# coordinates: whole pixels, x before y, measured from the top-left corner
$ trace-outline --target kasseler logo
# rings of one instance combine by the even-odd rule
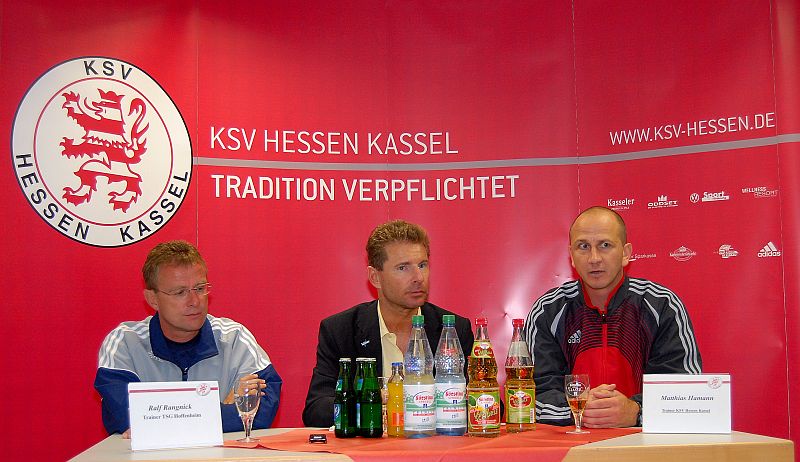
[[[616,210],[626,210],[630,209],[630,207],[634,205],[636,199],[626,197],[621,199],[607,199],[607,205],[609,209]]]
[[[12,131],[12,161],[18,181],[27,200],[40,217],[58,232],[81,243],[104,247],[125,246],[151,236],[172,218],[185,198],[191,176],[192,154],[187,128],[175,104],[157,82],[136,66],[113,58],[87,57],[66,61],[48,70],[33,83],[19,105]]]

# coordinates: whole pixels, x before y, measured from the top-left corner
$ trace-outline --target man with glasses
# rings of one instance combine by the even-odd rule
[[[129,437],[128,394],[127,387],[129,382],[217,380],[221,395],[226,397],[220,404],[224,432],[242,430],[242,422],[233,403],[233,390],[238,379],[257,382],[262,390],[262,399],[252,428],[269,428],[277,411],[282,381],[272,365],[268,356],[247,328],[231,319],[214,317],[208,314],[208,295],[212,287],[208,281],[206,264],[196,248],[186,241],[171,241],[159,244],[150,251],[142,269],[145,283],[144,298],[156,313],[140,321],[124,322],[108,334],[99,351],[95,387],[102,397],[102,415],[104,426],[109,433],[121,433]]]

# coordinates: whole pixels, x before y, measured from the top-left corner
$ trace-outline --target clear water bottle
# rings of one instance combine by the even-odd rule
[[[415,438],[431,436],[435,435],[435,407],[434,394],[435,390],[433,372],[433,355],[424,328],[424,317],[416,314],[412,319],[412,330],[404,360],[405,375],[403,384],[404,400],[404,435],[408,438]]]
[[[467,430],[466,379],[464,375],[465,358],[456,332],[454,315],[443,315],[443,328],[436,351],[435,360],[436,373],[435,378],[436,434],[454,436],[463,436]]]

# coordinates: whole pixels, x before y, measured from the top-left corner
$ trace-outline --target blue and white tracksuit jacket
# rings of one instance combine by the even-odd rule
[[[98,367],[94,384],[102,399],[102,416],[104,425],[109,434],[123,432],[130,428],[128,406],[128,384],[134,382],[189,381],[217,380],[219,386],[220,399],[227,397],[239,376],[253,372],[266,381],[267,386],[255,418],[253,428],[269,428],[277,412],[282,381],[266,353],[246,327],[228,318],[219,318],[209,315],[199,333],[199,339],[192,350],[188,366],[183,370],[168,347],[157,314],[140,321],[123,322],[108,334],[103,342],[98,355]],[[234,404],[220,404],[223,432],[242,431],[242,424]]]

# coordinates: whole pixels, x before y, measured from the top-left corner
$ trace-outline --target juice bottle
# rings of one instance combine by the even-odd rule
[[[403,376],[403,363],[399,362],[392,362],[392,374],[387,384],[388,393],[387,410],[387,435],[391,437],[400,437],[404,435],[404,419]]]
[[[505,386],[506,431],[513,433],[535,429],[535,385],[533,377],[534,366],[532,362],[527,344],[522,336],[522,328],[525,322],[521,319],[512,319],[513,333],[505,365],[507,380]]]
[[[497,378],[497,366],[488,334],[488,319],[479,317],[476,321],[476,333],[473,346],[468,363],[468,370],[469,380],[467,388],[468,402],[468,432],[469,436],[496,437],[500,432],[500,393]]]

